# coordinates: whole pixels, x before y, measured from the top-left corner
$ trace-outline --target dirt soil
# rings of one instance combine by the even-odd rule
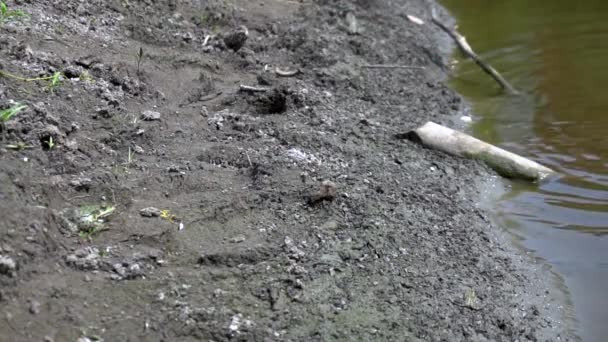
[[[490,179],[490,173],[480,165],[427,150],[403,138],[405,132],[429,120],[452,126],[467,105],[444,84],[449,72],[450,43],[436,28],[408,21],[407,13],[428,20],[429,10],[424,0],[381,1],[365,0],[158,0],[25,0],[8,2],[8,9],[21,9],[29,16],[4,20],[0,29],[0,109],[10,108],[17,102],[28,106],[1,126],[0,138],[0,341],[527,341],[572,339],[543,267],[518,253],[479,206],[481,179]],[[425,68],[373,69],[367,64],[399,64]],[[17,79],[47,77],[61,71],[60,83]]]

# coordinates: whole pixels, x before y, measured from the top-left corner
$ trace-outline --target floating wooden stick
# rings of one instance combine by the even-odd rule
[[[479,66],[487,73],[509,94],[518,94],[518,91],[507,82],[498,71],[484,61],[476,54],[468,43],[465,37],[456,31],[448,27],[438,19],[434,9],[432,11],[432,22],[435,24],[449,35],[454,40],[461,50],[462,52],[475,61],[478,66]]]
[[[445,152],[452,155],[481,160],[503,177],[514,179],[519,179],[531,181],[539,181],[556,172],[533,161],[477,139],[468,135],[437,124],[432,122],[427,122],[426,124],[406,134],[407,138],[421,143],[425,146]]]

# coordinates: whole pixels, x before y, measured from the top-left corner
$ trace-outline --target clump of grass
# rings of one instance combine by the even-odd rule
[[[31,78],[23,77],[6,72],[7,71],[0,70],[0,76],[12,78],[21,81],[25,82],[42,81],[49,81],[48,87],[51,91],[58,87],[61,83],[61,79],[63,78],[63,74],[60,72],[55,72],[54,74],[47,76]]]
[[[126,162],[123,163],[124,171],[126,172],[132,167],[134,160],[134,153],[130,146],[128,149],[127,159],[126,157]]]
[[[28,107],[17,103],[13,106],[7,109],[0,111],[0,125],[2,125],[12,118],[15,115],[24,109]]]
[[[59,86],[61,83],[61,81],[62,73],[59,72],[55,72],[50,78],[48,88],[52,90]]]
[[[87,82],[94,82],[94,80],[93,78],[87,70],[84,70],[80,75],[79,77],[80,81]]]
[[[80,218],[79,216],[79,237],[89,240],[95,235],[100,232],[107,229],[104,225],[106,218],[112,214],[115,210],[115,207],[111,206],[107,207],[103,206],[84,206],[79,209]]]
[[[144,56],[144,52],[142,47],[140,47],[137,56],[136,54],[137,62],[137,72],[139,75],[140,71],[140,66]]]
[[[161,218],[170,222],[173,223],[177,220],[177,216],[170,211],[169,209],[164,209],[166,210],[161,210],[160,218],[161,216]]]
[[[0,111],[0,130],[1,134],[0,136],[4,141],[5,137],[5,123],[18,113],[24,109],[28,107],[17,103],[13,106],[9,108]]]
[[[1,1],[0,2],[0,26],[4,24],[5,21],[11,18],[21,18],[28,17],[28,14],[23,11],[18,9],[16,10],[10,10],[5,2]]]
[[[52,136],[50,136],[46,142],[45,140],[45,143],[50,151],[51,150],[56,146],[56,145],[54,141]]]
[[[16,151],[21,151],[27,149],[33,148],[33,146],[29,145],[24,142],[16,142],[18,143],[8,144],[4,146],[7,148]]]

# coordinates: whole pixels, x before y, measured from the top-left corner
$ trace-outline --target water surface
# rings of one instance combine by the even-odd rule
[[[524,239],[524,245],[553,266],[564,278],[572,296],[580,334],[585,341],[608,341],[608,1],[522,0],[497,1],[477,0],[443,0],[442,2],[457,18],[460,32],[465,35],[475,50],[525,94],[515,97],[503,95],[494,81],[473,63],[459,58],[453,86],[472,102],[476,119],[472,129],[475,136],[530,158],[559,171],[564,176],[538,186],[520,183],[511,183],[512,191],[497,204],[500,221]]]

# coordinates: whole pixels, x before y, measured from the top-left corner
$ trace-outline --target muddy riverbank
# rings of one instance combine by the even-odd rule
[[[517,252],[478,204],[491,173],[480,165],[424,149],[401,138],[405,132],[429,120],[452,126],[467,105],[444,84],[449,72],[450,43],[436,28],[408,21],[407,14],[428,19],[428,9],[423,1],[113,1],[9,1],[9,9],[21,9],[29,16],[6,19],[0,28],[0,106],[10,109],[16,101],[28,106],[5,123],[0,136],[0,303],[0,341],[73,341],[81,337],[106,341],[339,340],[502,341],[571,340],[569,328],[561,319],[560,293],[550,285],[550,274],[528,257]],[[425,69],[369,69],[367,64],[397,64],[419,66]],[[61,82],[22,80],[49,76],[61,71]]]

